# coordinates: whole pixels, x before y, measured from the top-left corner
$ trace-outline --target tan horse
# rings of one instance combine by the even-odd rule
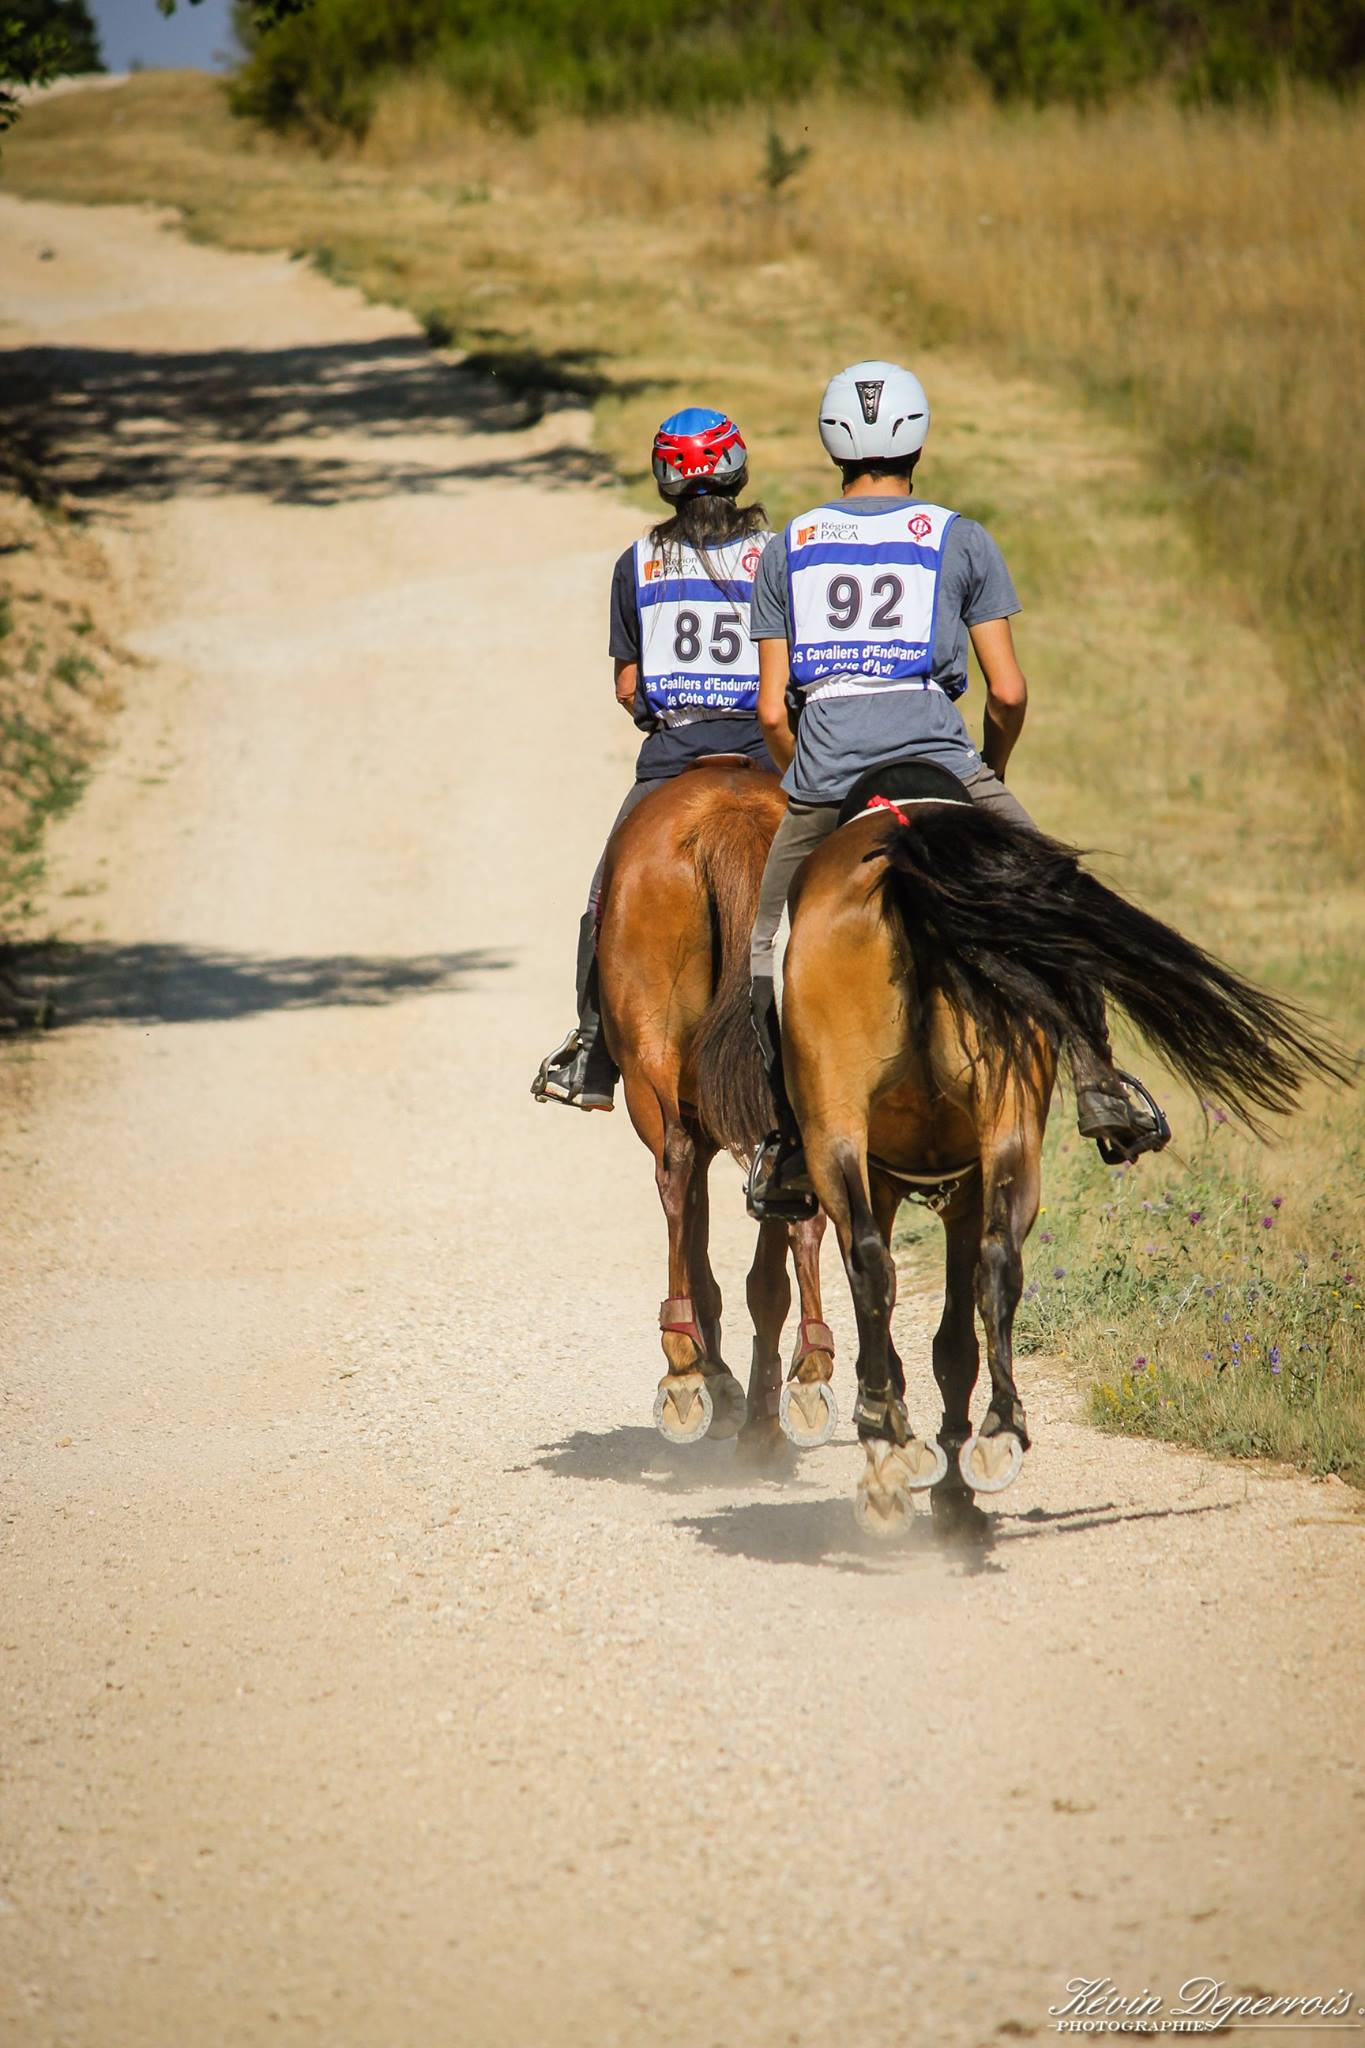
[[[1215,1096],[1255,1129],[1254,1112],[1290,1109],[1307,1071],[1345,1080],[1348,1064],[1300,1012],[1254,987],[1089,875],[1072,850],[972,805],[943,770],[901,764],[859,786],[853,810],[884,784],[894,806],[852,817],[808,859],[794,893],[782,1016],[785,1071],[813,1185],[838,1232],[859,1328],[857,1426],[867,1454],[855,1509],[865,1529],[893,1534],[906,1522],[913,1490],[933,1486],[935,1509],[970,1517],[966,1493],[998,1491],[1017,1475],[1030,1435],[1013,1376],[1012,1327],[1023,1278],[1022,1247],[1039,1209],[1041,1145],[1061,1040],[1086,1029],[1101,990],[1199,1093]],[[929,1195],[946,1229],[946,1290],[932,1361],[944,1408],[936,1439],[917,1436],[906,1413],[904,1373],[890,1336],[896,1272],[888,1247],[898,1206],[913,1192]],[[984,1328],[992,1393],[977,1434],[968,1411],[978,1372],[977,1312]]]
[[[716,757],[665,783],[635,809],[612,836],[605,867],[598,944],[601,1008],[607,1045],[622,1074],[630,1120],[652,1155],[668,1232],[668,1287],[659,1316],[667,1368],[653,1410],[661,1433],[676,1444],[739,1433],[746,1448],[761,1453],[777,1448],[783,1431],[798,1446],[823,1444],[834,1431],[833,1339],[822,1319],[818,1259],[825,1221],[760,1224],[746,1295],[755,1333],[747,1397],[721,1355],[722,1298],[709,1258],[709,1168],[720,1151],[746,1155],[772,1123],[773,1111],[749,1010],[748,948],[764,861],[786,803],[775,777],[758,772],[745,757]],[[783,1387],[779,1345],[791,1298],[786,1263],[790,1246],[798,1282],[801,1318],[790,1383]]]

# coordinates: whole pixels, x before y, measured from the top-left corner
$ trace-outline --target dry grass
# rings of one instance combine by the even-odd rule
[[[658,417],[689,399],[723,403],[744,422],[758,487],[779,517],[830,490],[812,427],[815,397],[832,364],[882,352],[915,361],[936,405],[922,487],[987,520],[1003,544],[1027,607],[1018,631],[1034,703],[1013,781],[1039,822],[1088,846],[1111,849],[1108,878],[1227,957],[1329,1013],[1352,1047],[1365,1043],[1365,894],[1352,878],[1351,809],[1365,731],[1343,678],[1359,646],[1338,629],[1338,692],[1305,608],[1290,638],[1271,631],[1312,575],[1341,585],[1332,602],[1358,604],[1360,507],[1352,421],[1360,422],[1359,272],[1346,255],[1361,183],[1351,114],[1333,107],[1189,120],[1162,106],[1129,108],[1089,122],[1061,113],[957,113],[933,124],[812,109],[784,132],[815,147],[790,196],[772,200],[757,183],[764,138],[750,123],[694,129],[549,121],[527,139],[479,129],[435,88],[407,85],[387,95],[365,153],[321,158],[233,124],[207,81],[153,75],[84,105],[78,94],[31,112],[6,152],[6,179],[18,189],[83,200],[151,198],[184,207],[192,231],[238,247],[294,247],[525,379],[595,389],[597,437],[643,508],[651,500],[643,458]],[[1225,1145],[1221,1170],[1246,1190],[1270,1180],[1307,1216],[1325,1184],[1358,1235],[1365,1133],[1359,1099],[1316,1096],[1269,1154]],[[1074,1296],[1071,1350],[1081,1367],[1109,1371],[1113,1318]],[[1079,1154],[1057,1144],[1050,1159],[1050,1203],[1080,1189]],[[1180,1179],[1179,1161],[1143,1168],[1154,1197]],[[1171,1369],[1199,1378],[1202,1358],[1173,1347]],[[1187,1143],[1198,1109],[1177,1103],[1176,1125]],[[1337,1408],[1359,1418],[1359,1378]],[[1271,561],[1300,581],[1272,589]]]

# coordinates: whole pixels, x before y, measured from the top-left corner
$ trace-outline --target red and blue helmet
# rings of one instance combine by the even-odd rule
[[[688,407],[672,415],[661,424],[655,436],[652,453],[652,471],[661,494],[669,500],[712,491],[735,491],[742,485],[747,467],[747,450],[737,427],[726,415],[708,408]]]

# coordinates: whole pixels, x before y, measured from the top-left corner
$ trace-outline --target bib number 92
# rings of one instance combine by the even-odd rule
[[[744,649],[744,640],[738,613],[718,613],[713,618],[708,648],[710,661],[720,666],[732,666],[739,662]],[[677,612],[674,639],[674,658],[680,663],[691,663],[699,657],[702,644],[702,621],[695,611],[684,609]]]
[[[837,575],[831,579],[826,595],[828,624],[838,632],[849,632],[858,620],[866,596],[877,601],[867,622],[869,629],[892,631],[902,626],[901,606],[905,593],[902,579],[890,573],[876,577],[865,594],[861,581],[850,575]]]

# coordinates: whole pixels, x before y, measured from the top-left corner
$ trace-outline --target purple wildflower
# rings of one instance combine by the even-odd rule
[[[1278,1345],[1272,1345],[1269,1356],[1270,1370],[1277,1374],[1280,1370],[1280,1350]]]
[[[1263,1229],[1268,1230],[1273,1228],[1275,1223],[1275,1218],[1271,1215],[1264,1215],[1261,1220],[1261,1225]]]
[[[1153,1256],[1156,1251],[1155,1243],[1149,1242],[1144,1248],[1144,1254],[1147,1256]]]
[[[1049,1244],[1054,1242],[1054,1235],[1051,1231],[1045,1230],[1039,1233],[1039,1239],[1040,1243]]]
[[[1204,1212],[1199,1209],[1193,1209],[1188,1212],[1188,1220],[1191,1225],[1198,1225],[1203,1219]]]
[[[1284,1197],[1278,1194],[1271,1198],[1271,1207],[1277,1211],[1283,1206]]]
[[[1136,1356],[1134,1362],[1134,1370],[1139,1371],[1145,1369],[1148,1363],[1148,1359],[1145,1354]]]
[[[1064,1266],[1058,1265],[1053,1268],[1053,1278],[1057,1280],[1065,1279],[1067,1270]]]

